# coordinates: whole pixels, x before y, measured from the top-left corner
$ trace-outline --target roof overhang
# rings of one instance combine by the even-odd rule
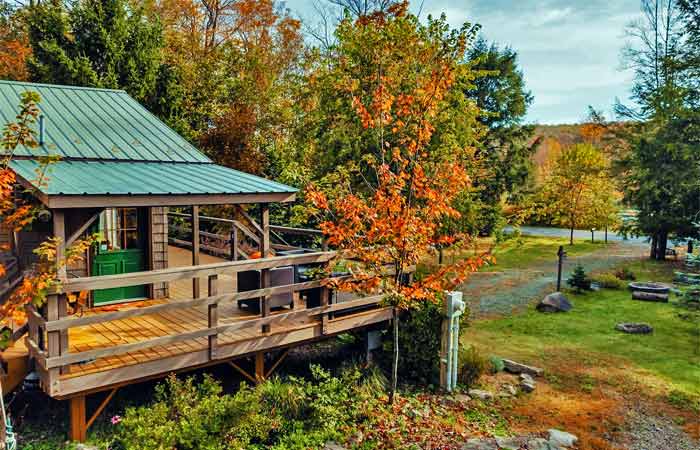
[[[297,190],[289,186],[246,173],[213,164],[179,163],[61,160],[45,166],[33,159],[18,159],[10,161],[10,166],[16,174],[20,184],[31,191],[44,204],[51,209],[157,206],[213,205],[291,202],[295,199]]]
[[[216,205],[274,203],[283,203],[295,200],[296,193],[260,193],[256,194],[231,194],[207,195],[72,195],[41,196],[40,200],[50,209],[94,208],[109,207],[152,207],[165,206]]]

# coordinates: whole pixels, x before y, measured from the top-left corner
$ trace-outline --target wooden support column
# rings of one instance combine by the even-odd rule
[[[74,397],[69,400],[70,416],[70,425],[69,440],[77,442],[84,442],[87,437],[86,406],[86,397],[82,395],[80,396]]]
[[[265,379],[265,364],[264,362],[265,352],[260,351],[255,354],[255,375],[256,383],[261,384]]]
[[[199,210],[199,206],[192,206],[191,227],[192,231],[192,266],[199,265],[200,261],[200,231]],[[200,279],[197,277],[193,279],[193,287],[192,294],[195,299],[200,297]]]
[[[208,306],[208,328],[215,328],[219,326],[218,317],[218,304],[215,303]],[[208,277],[208,296],[216,296],[218,291],[217,286],[218,279],[217,275],[212,275]],[[218,335],[209,336],[209,359],[215,359],[217,354]]]
[[[230,258],[232,262],[238,260],[238,229],[236,225],[232,223],[230,234]]]
[[[57,277],[61,281],[67,280],[67,268],[65,262],[65,254],[67,239],[66,235],[65,216],[64,211],[60,210],[53,210],[53,233],[57,241],[56,255],[58,268]],[[53,295],[48,297],[47,302],[47,320],[56,320],[67,317],[67,299],[65,295]],[[68,333],[66,329],[61,331],[49,333],[48,340],[49,356],[57,356],[68,353]],[[60,373],[68,373],[68,367],[60,369]],[[58,377],[58,372],[54,369],[51,378]]]
[[[260,239],[260,252],[263,259],[271,256],[270,233],[269,212],[269,208],[268,204],[261,204],[260,225],[262,232]],[[270,287],[270,269],[262,269],[260,278],[261,282],[261,288],[264,289]],[[269,296],[263,296],[261,299],[261,313],[262,317],[266,317],[270,315]],[[262,330],[264,334],[270,331],[270,325],[263,325]]]
[[[320,306],[329,306],[330,289],[324,286],[320,288]],[[327,334],[329,315],[328,313],[321,314],[322,334]]]

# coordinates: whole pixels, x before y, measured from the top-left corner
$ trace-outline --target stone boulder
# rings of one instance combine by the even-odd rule
[[[653,328],[649,324],[643,323],[620,323],[616,325],[615,329],[622,332],[630,334],[649,334],[653,332]]]
[[[494,398],[494,394],[492,392],[483,390],[475,389],[471,389],[468,391],[468,395],[472,398],[478,399],[484,401],[488,401],[493,399]]]
[[[535,389],[535,382],[533,378],[528,374],[524,373],[520,374],[520,387],[523,392],[530,393],[534,391]]]
[[[571,310],[573,306],[569,300],[560,292],[555,292],[546,296],[538,303],[536,307],[538,311],[547,313],[562,312],[567,312]]]
[[[562,447],[572,447],[578,440],[577,436],[566,432],[555,429],[548,430],[549,438],[549,443]]]
[[[524,373],[528,374],[534,377],[542,376],[543,372],[543,369],[532,366],[528,366],[508,359],[503,359],[504,369],[508,372],[515,374],[519,374]]]

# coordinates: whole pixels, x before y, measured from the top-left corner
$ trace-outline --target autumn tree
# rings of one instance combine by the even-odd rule
[[[563,150],[552,159],[542,186],[537,198],[540,216],[560,225],[565,226],[570,229],[570,244],[573,244],[573,235],[576,228],[585,227],[589,228],[607,226],[613,221],[616,208],[615,188],[609,175],[609,164],[601,151],[590,144],[576,144]]]
[[[26,33],[17,16],[18,11],[5,1],[0,1],[0,79],[21,80],[26,80],[29,75],[26,64],[27,59],[31,54],[31,50],[28,42]]]
[[[484,263],[484,258],[467,258],[409,283],[414,266],[426,255],[434,251],[436,245],[467,240],[466,236],[444,235],[440,233],[443,220],[460,215],[451,202],[472,183],[462,161],[469,156],[469,148],[452,155],[438,154],[431,150],[430,143],[441,104],[463,66],[459,62],[474,38],[475,28],[467,23],[459,31],[450,31],[443,20],[430,20],[425,26],[407,11],[407,3],[391,7],[387,13],[377,13],[354,21],[347,17],[338,27],[337,63],[340,67],[337,87],[343,99],[351,103],[358,121],[373,144],[364,149],[362,176],[366,184],[358,191],[348,182],[328,196],[316,187],[310,187],[308,196],[325,220],[320,225],[330,244],[340,250],[340,257],[351,261],[352,279],[338,283],[338,288],[366,293],[380,293],[396,311],[406,310],[421,302],[437,301],[443,292],[462,283],[469,272]],[[398,314],[393,321],[394,347],[392,398],[396,389],[398,358]],[[385,277],[387,266],[392,276]]]

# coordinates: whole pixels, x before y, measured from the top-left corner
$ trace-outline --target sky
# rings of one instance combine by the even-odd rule
[[[446,14],[448,22],[456,28],[466,22],[482,24],[482,36],[489,40],[512,47],[518,52],[527,87],[534,94],[534,101],[528,113],[527,122],[544,124],[575,123],[585,119],[589,105],[605,112],[608,118],[612,118],[612,107],[617,97],[625,101],[630,95],[632,73],[621,70],[620,53],[626,41],[624,34],[625,26],[640,16],[640,0],[424,0],[421,16]],[[313,18],[311,0],[286,0],[286,6],[296,15],[306,19]],[[421,0],[412,0],[412,8],[416,13]]]

